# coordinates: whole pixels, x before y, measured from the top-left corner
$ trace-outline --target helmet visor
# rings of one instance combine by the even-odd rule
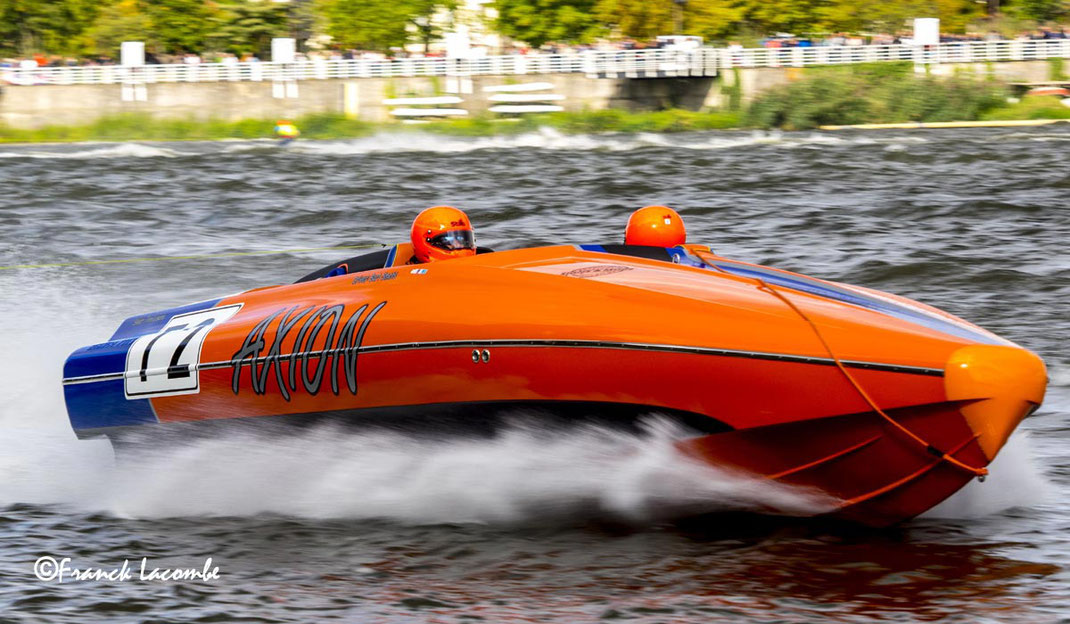
[[[428,239],[428,243],[433,246],[448,251],[464,249],[476,250],[474,234],[471,230],[454,230],[440,234]]]

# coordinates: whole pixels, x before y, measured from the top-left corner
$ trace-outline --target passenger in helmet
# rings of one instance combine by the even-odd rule
[[[635,211],[630,217],[625,232],[625,244],[661,247],[673,247],[684,244],[686,240],[686,231],[681,217],[677,212],[665,206],[648,206]]]
[[[422,263],[453,258],[471,256],[477,254],[474,233],[469,219],[463,211],[450,206],[435,206],[422,211],[414,220],[411,231],[411,241],[413,248],[415,262]]]

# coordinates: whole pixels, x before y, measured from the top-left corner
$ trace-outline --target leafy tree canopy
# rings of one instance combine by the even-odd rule
[[[220,6],[221,12],[213,18],[216,24],[211,36],[215,48],[232,52],[240,55],[253,52],[263,58],[269,53],[272,38],[287,36],[289,32],[289,18],[288,7],[281,3],[252,0],[232,0]]]
[[[0,49],[5,53],[31,54],[38,52],[47,52],[63,54],[77,54],[83,52],[85,41],[81,37],[99,11],[99,2],[92,0],[0,0]]]
[[[595,18],[595,10],[596,0],[497,0],[495,5],[499,13],[497,20],[497,28],[502,34],[538,48],[546,42],[581,43],[590,41],[600,33],[601,26]],[[637,0],[637,4],[642,4],[642,0]]]
[[[385,50],[406,45],[414,32],[426,43],[439,34],[432,18],[439,10],[453,8],[457,3],[453,0],[318,0],[317,8],[322,16],[326,32],[338,44],[344,47],[362,49]]]
[[[142,9],[148,17],[153,31],[163,51],[168,53],[197,52],[205,49],[213,24],[213,18],[217,17],[219,9],[214,3],[203,0],[151,0],[142,3]]]

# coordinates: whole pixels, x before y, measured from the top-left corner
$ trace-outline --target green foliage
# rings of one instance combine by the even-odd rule
[[[691,0],[686,6],[683,13],[685,34],[701,36],[707,40],[715,40],[726,36],[739,29],[744,13],[743,8],[736,2],[728,0]]]
[[[0,52],[7,54],[29,54],[43,52],[62,54],[76,54],[82,52],[84,45],[83,34],[98,12],[100,3],[91,0],[0,0]]]
[[[1070,108],[1061,103],[1061,98],[1054,96],[1027,96],[1017,103],[1008,105],[985,113],[981,118],[987,120],[1027,120],[1050,119],[1070,119]]]
[[[219,15],[217,4],[204,0],[153,0],[141,3],[142,9],[150,21],[155,40],[159,43],[161,51],[170,53],[191,52],[199,52],[205,49],[213,27],[213,19]]]
[[[340,114],[323,113],[304,116],[294,121],[301,132],[303,138],[314,139],[349,138],[366,136],[374,132],[376,126],[368,122],[348,118]]]
[[[598,0],[595,8],[598,19],[623,35],[640,39],[648,39],[661,35],[671,34],[675,31],[674,16],[674,2],[670,0]],[[737,0],[690,0],[680,8],[685,33],[711,39],[723,36],[736,29],[744,16],[745,10]]]
[[[614,110],[574,113],[558,113],[526,117],[513,121],[483,117],[437,121],[417,126],[402,126],[396,123],[376,124],[350,119],[338,114],[314,114],[295,119],[295,123],[301,130],[303,139],[337,139],[362,137],[388,129],[400,132],[414,130],[465,136],[485,136],[526,132],[549,126],[568,133],[633,132],[676,132],[734,128],[740,125],[740,114],[724,112],[698,112],[678,110],[632,113]],[[232,138],[247,139],[267,139],[273,137],[274,120],[246,120],[236,121],[176,119],[157,119],[146,115],[128,114],[106,117],[86,126],[54,126],[33,130],[18,130],[0,126],[0,142],[134,141],[207,140]]]
[[[82,126],[53,126],[32,130],[18,130],[0,126],[0,142],[131,141],[157,140],[162,141],[188,140],[243,139],[268,139],[274,137],[274,121],[248,119],[239,121],[176,119],[158,119],[142,114],[125,114],[102,118],[91,124]],[[316,139],[361,137],[370,134],[376,126],[365,122],[348,119],[341,115],[329,114],[317,114],[298,118],[295,122],[301,130],[303,137]]]
[[[625,36],[646,39],[673,32],[672,0],[599,0],[597,4],[597,17]]]
[[[749,22],[759,25],[767,33],[782,32],[794,33],[811,31],[820,20],[822,12],[832,5],[832,0],[815,0],[804,2],[796,0],[743,0],[741,4],[744,12],[744,18]]]
[[[455,0],[317,0],[316,6],[323,17],[326,33],[332,37],[336,43],[344,47],[387,51],[391,48],[403,47],[410,39],[410,26],[419,33],[419,37],[426,45],[441,34],[431,18],[441,8],[449,9],[456,6]]]
[[[137,0],[121,0],[112,4],[104,6],[99,14],[86,33],[88,51],[95,54],[115,58],[119,56],[121,43],[125,41],[144,41],[150,50],[158,47],[148,16],[140,10]]]
[[[424,46],[425,52],[429,50],[431,42],[443,35],[442,31],[438,24],[433,18],[440,10],[454,10],[457,6],[457,0],[408,0],[406,18],[411,26],[415,27],[420,40]]]
[[[1063,58],[1059,57],[1048,58],[1049,68],[1049,79],[1055,81],[1064,81],[1068,79],[1065,69],[1065,62]]]
[[[1065,0],[1015,0],[1011,5],[1011,11],[1021,17],[1042,22],[1056,20],[1070,15],[1070,4]]]
[[[220,14],[215,16],[216,28],[211,37],[214,43],[213,47],[238,54],[254,53],[264,58],[268,55],[272,38],[286,36],[289,30],[287,5],[281,3],[256,0],[232,0],[220,6],[221,10]]]
[[[806,78],[769,91],[754,102],[746,113],[746,124],[764,128],[809,129],[823,125],[974,120],[1003,105],[1008,93],[1005,86],[991,82],[982,82],[968,76],[944,78],[915,74],[910,63],[888,63],[832,68],[817,68],[809,70]]]
[[[500,33],[535,47],[540,46],[547,42],[588,42],[600,33],[600,26],[594,16],[595,0],[496,0],[495,5],[499,13],[496,24]]]
[[[169,53],[202,52],[212,48],[264,54],[271,36],[290,35],[302,40],[323,31],[343,47],[385,50],[403,46],[413,40],[428,44],[441,36],[440,10],[456,8],[458,0],[155,0],[0,0],[0,54],[54,53],[68,55],[91,53],[114,55],[121,40],[144,40],[152,51]],[[643,39],[675,32],[675,11],[680,10],[684,32],[714,41],[737,39],[753,45],[763,36],[781,31],[801,35],[820,35],[832,32],[898,32],[910,29],[910,19],[921,16],[940,17],[943,31],[963,32],[972,24],[1011,36],[1038,22],[1070,18],[1070,0],[1004,0],[1005,13],[977,22],[984,17],[985,3],[977,0],[888,0],[860,2],[856,0],[691,0],[679,5],[672,0],[493,0],[498,11],[497,28],[503,34],[538,47],[546,42],[588,42],[603,35],[620,35]]]

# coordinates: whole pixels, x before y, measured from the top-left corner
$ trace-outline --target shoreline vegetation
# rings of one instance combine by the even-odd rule
[[[1070,109],[1055,96],[1027,96],[1017,100],[1011,87],[988,76],[967,74],[939,77],[915,73],[913,63],[888,63],[840,67],[809,68],[802,78],[765,92],[748,106],[732,110],[691,111],[678,109],[644,112],[609,110],[544,114],[509,120],[479,117],[412,124],[366,122],[332,114],[309,115],[295,120],[305,139],[354,139],[387,132],[419,131],[446,135],[475,137],[522,134],[549,127],[566,134],[651,133],[753,129],[810,130],[825,126],[994,121],[1070,120]],[[107,141],[169,141],[273,138],[274,120],[249,119],[238,121],[173,119],[156,119],[147,115],[127,114],[103,118],[83,126],[52,126],[36,129],[14,129],[0,125],[0,143],[29,143]]]

